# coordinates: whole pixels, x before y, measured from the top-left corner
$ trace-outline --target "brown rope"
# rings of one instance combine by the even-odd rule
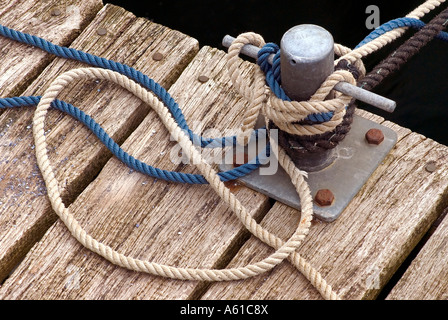
[[[362,80],[359,85],[366,90],[372,90],[388,76],[393,73],[399,70],[402,66],[404,64],[417,53],[433,39],[437,36],[439,32],[445,29],[448,25],[448,8],[447,8],[434,18],[426,25],[414,35],[400,46],[400,47],[376,66]]]

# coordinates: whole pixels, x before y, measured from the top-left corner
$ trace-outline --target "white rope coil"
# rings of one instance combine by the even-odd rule
[[[308,186],[304,179],[301,171],[297,169],[284,152],[279,152],[279,162],[291,176],[292,180],[301,199],[302,207],[302,215],[297,228],[293,235],[285,242],[259,225],[250,215],[245,208],[223,183],[213,168],[203,160],[200,153],[194,146],[182,129],[178,126],[165,106],[156,96],[125,76],[110,70],[94,68],[81,68],[68,71],[57,77],[44,94],[36,110],[33,122],[33,130],[37,161],[48,190],[48,196],[54,210],[77,240],[84,246],[100,255],[115,264],[135,271],[144,272],[160,276],[184,280],[223,281],[243,279],[257,275],[270,270],[290,256],[293,264],[306,274],[329,300],[337,297],[319,274],[297,255],[295,251],[308,233],[312,217],[312,200]],[[211,186],[232,209],[246,228],[259,239],[276,249],[274,253],[262,260],[240,268],[219,269],[179,268],[133,258],[122,254],[98,241],[85,231],[62,201],[57,181],[47,154],[47,146],[44,126],[46,115],[52,101],[57,98],[58,94],[72,82],[80,79],[102,79],[111,81],[127,89],[149,105],[155,110],[174,139],[178,141],[183,150],[198,167]]]

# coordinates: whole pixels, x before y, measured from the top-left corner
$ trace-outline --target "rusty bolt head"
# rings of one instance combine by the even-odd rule
[[[314,199],[316,203],[320,206],[331,206],[334,200],[334,196],[330,189],[321,189],[317,191],[317,192]]]
[[[383,132],[379,129],[374,128],[369,130],[368,130],[365,135],[365,137],[368,143],[371,144],[377,145],[381,144],[384,140],[384,136]]]

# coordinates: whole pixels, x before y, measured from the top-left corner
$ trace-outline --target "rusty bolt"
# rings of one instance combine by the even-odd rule
[[[366,132],[365,137],[368,143],[371,144],[377,145],[381,144],[384,140],[384,136],[383,132],[379,129],[374,129],[376,128],[372,129],[371,129]]]
[[[316,203],[320,206],[331,206],[334,200],[334,196],[330,189],[321,189],[317,191],[317,192],[314,199]]]

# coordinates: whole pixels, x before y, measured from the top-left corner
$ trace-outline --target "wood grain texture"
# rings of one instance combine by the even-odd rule
[[[424,245],[398,282],[387,296],[387,300],[448,300],[448,220],[445,216],[435,230],[435,232],[431,233],[429,239]]]
[[[396,145],[342,214],[335,222],[327,223],[315,221],[299,252],[317,269],[342,299],[374,299],[428,228],[441,212],[445,205],[448,180],[447,162],[448,156],[448,148],[418,134],[358,109],[358,113],[392,128],[398,133],[399,139]],[[285,261],[269,274],[224,285],[218,283],[212,284],[202,299],[321,299],[320,295],[298,271]],[[277,202],[263,220],[262,224],[284,239],[288,238],[297,224],[300,216],[299,212]],[[250,238],[229,265],[247,263],[267,254],[272,251]],[[437,172],[430,173],[425,170],[426,163],[432,160],[438,163]]]
[[[46,195],[46,190],[35,160],[32,132],[33,107],[5,110],[0,119],[0,169],[1,174],[0,185],[0,279],[4,278],[11,269],[56,219]],[[198,42],[192,38],[142,18],[137,18],[132,14],[119,7],[107,5],[98,14],[92,22],[73,43],[72,47],[130,65],[148,75],[168,88],[198,51]],[[51,147],[49,154],[58,178],[62,181],[61,188],[65,202],[70,204],[98,173],[110,157],[110,153],[90,131],[72,118],[57,111],[50,111],[46,124],[46,134]],[[100,81],[84,81],[64,90],[60,98],[79,107],[97,121],[116,142],[121,143],[138,125],[149,111],[149,107],[123,89],[111,84]],[[51,63],[22,95],[42,95],[44,91],[59,74],[70,69],[87,65],[77,62],[58,58]],[[154,61],[151,56],[159,50],[166,56],[160,61]],[[100,36],[97,31],[104,27],[108,33]]]
[[[91,0],[83,1],[81,6],[77,0],[55,0],[45,1],[25,0],[9,0],[0,2],[0,25],[44,38],[56,44],[67,46],[74,40],[95,16],[102,7],[102,0]],[[55,57],[37,48],[16,42],[0,36],[0,55],[1,59],[0,70],[0,93],[1,97],[19,95]],[[52,14],[53,10],[59,10],[59,15]]]
[[[2,110],[0,120],[0,248],[0,282],[25,252],[17,248],[28,245],[30,240],[27,232],[23,232],[20,225],[30,215],[33,201],[35,197],[46,193],[42,183],[35,177],[39,175],[36,165],[32,165],[34,157],[30,126],[31,112],[27,117],[15,124],[15,120],[23,110],[16,114]],[[0,23],[6,27],[42,37],[61,45],[69,45],[95,16],[102,7],[102,2],[98,0],[84,1],[81,7],[77,1],[67,1],[55,0],[42,2],[22,0],[18,1],[4,1],[0,3]],[[21,95],[23,91],[55,57],[35,47],[25,45],[0,36],[0,93],[1,97]],[[58,16],[51,15],[54,9],[60,10]],[[12,203],[22,203],[21,207],[15,207]],[[17,199],[25,195],[23,201]]]
[[[152,178],[131,170],[113,157],[102,170],[98,177],[87,187],[70,207],[80,222],[93,236],[123,253],[138,258],[182,267],[217,268],[224,267],[248,235],[240,222],[209,185],[191,185],[170,183]],[[0,299],[179,299],[196,298],[205,285],[197,281],[172,280],[131,271],[115,266],[81,246],[69,233],[63,224],[59,221],[54,224],[7,281],[0,290]],[[192,129],[207,136],[218,136],[235,133],[242,119],[244,100],[234,92],[224,67],[226,62],[225,55],[221,50],[204,47],[169,91],[181,106]],[[141,124],[123,144],[125,150],[149,164],[169,170],[198,173],[194,166],[174,163],[170,157],[178,154],[177,144],[170,141],[170,135],[154,113],[150,112]],[[232,186],[232,190],[253,216],[259,218],[268,211],[268,198],[244,187]],[[199,75],[205,75],[209,80],[204,83],[197,80]],[[246,67],[245,74],[250,75],[251,69]]]

